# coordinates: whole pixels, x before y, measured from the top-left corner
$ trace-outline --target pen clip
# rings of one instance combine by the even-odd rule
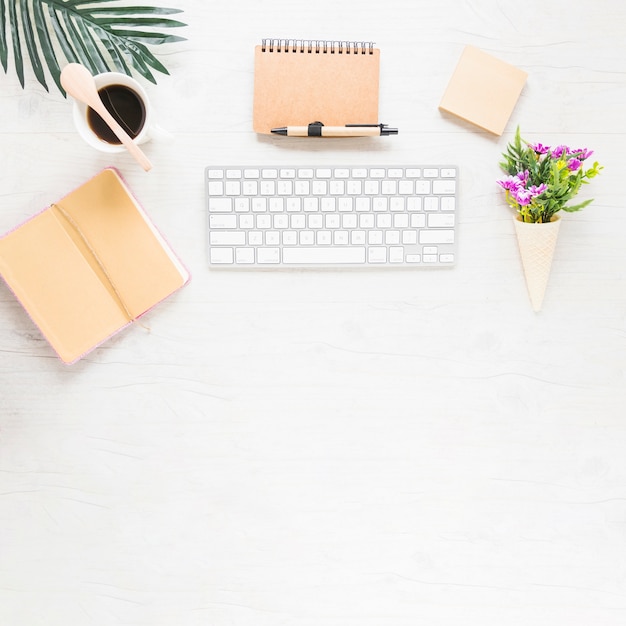
[[[321,137],[322,135],[322,128],[324,125],[322,122],[318,121],[311,123],[308,126],[308,136],[317,136]]]

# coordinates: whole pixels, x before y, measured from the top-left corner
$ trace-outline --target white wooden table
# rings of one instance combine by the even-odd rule
[[[112,158],[93,152],[73,130],[70,104],[57,92],[46,93],[29,74],[23,91],[13,72],[0,75],[0,232],[5,232],[108,165],[116,165],[193,275],[191,284],[145,317],[146,326],[129,328],[71,368],[61,364],[3,283],[0,287],[0,623],[4,626],[132,625],[137,626],[504,626],[623,626],[626,622],[626,208],[623,194],[626,96],[626,5],[618,2],[527,2],[390,0],[383,4],[318,0],[312,6],[268,0],[198,2],[179,0],[157,4],[182,8],[188,41],[157,52],[172,73],[147,88],[173,142],[146,145],[155,170],[146,175],[126,154]],[[460,174],[459,263],[453,271],[218,272],[206,267],[203,168],[213,164],[443,163],[458,163]],[[253,48],[263,37],[372,40],[382,49],[380,120],[400,128],[398,137],[331,142],[259,137],[251,131]],[[528,140],[590,147],[606,169],[583,194],[596,200],[582,213],[565,216],[542,313],[532,313],[523,280],[510,212],[497,185],[499,156],[519,124]],[[529,79],[503,137],[493,136],[438,112],[437,105],[464,45],[472,44],[529,72]]]

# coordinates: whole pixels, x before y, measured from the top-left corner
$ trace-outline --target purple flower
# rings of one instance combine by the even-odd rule
[[[582,161],[586,160],[588,158],[593,154],[593,150],[589,150],[586,148],[582,148],[584,149],[580,149],[574,150],[570,153],[575,156]]]
[[[530,192],[533,198],[538,196],[545,192],[546,191],[548,187],[546,183],[543,183],[538,186],[532,186],[529,188],[529,192]]]
[[[555,147],[553,151],[552,152],[552,156],[556,158],[560,158],[565,155],[569,154],[569,150],[567,146],[563,145],[558,145],[560,146]]]
[[[568,169],[571,171],[576,171],[581,167],[582,163],[582,161],[576,158],[570,158],[568,162]]]
[[[519,205],[525,206],[531,203],[532,197],[531,191],[523,188],[519,188],[511,192],[511,194]]]
[[[550,148],[549,146],[545,146],[541,143],[537,143],[535,144],[529,144],[529,146],[532,150],[538,154],[545,154],[549,152]]]

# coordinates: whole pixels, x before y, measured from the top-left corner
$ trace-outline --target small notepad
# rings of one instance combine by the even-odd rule
[[[318,121],[331,126],[342,126],[348,124],[378,124],[380,50],[371,43],[336,41],[275,40],[267,39],[255,48],[253,127],[255,132],[269,134],[272,128],[288,126],[304,126]]]
[[[463,52],[442,99],[439,108],[474,124],[497,135],[501,135],[511,115],[527,79],[527,73],[472,46],[467,46]]]
[[[72,363],[135,320],[186,283],[190,276],[157,230],[116,170],[107,168],[78,188],[27,221],[0,239],[0,274],[64,363]]]

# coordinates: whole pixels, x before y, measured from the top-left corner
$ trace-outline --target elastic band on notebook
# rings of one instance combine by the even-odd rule
[[[114,293],[120,307],[129,322],[134,322],[137,318],[131,314],[122,297],[117,289],[104,265],[76,222],[69,213],[58,204],[54,202],[50,207],[55,207],[62,215],[72,227],[79,236],[92,255],[97,264],[104,274],[110,286]]]

